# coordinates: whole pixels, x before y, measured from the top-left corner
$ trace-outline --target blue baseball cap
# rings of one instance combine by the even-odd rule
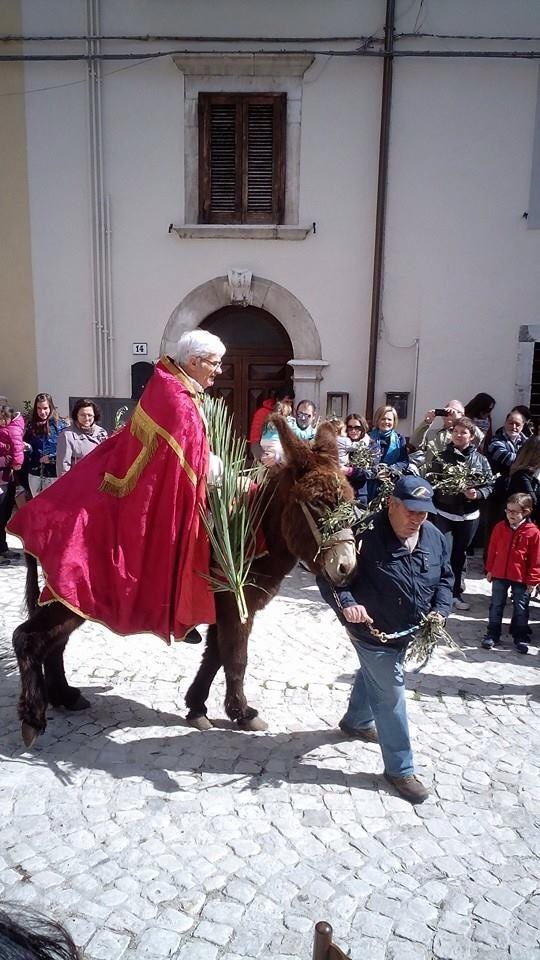
[[[420,512],[425,512],[433,514],[437,512],[432,500],[434,492],[431,484],[421,477],[410,475],[406,475],[399,478],[396,483],[392,494],[395,498],[400,500],[409,510]]]

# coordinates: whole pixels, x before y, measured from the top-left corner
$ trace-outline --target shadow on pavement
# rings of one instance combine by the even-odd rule
[[[108,687],[83,687],[81,692],[92,701],[89,710],[76,713],[53,709],[47,711],[48,726],[31,751],[25,751],[21,739],[17,708],[19,680],[13,657],[4,657],[0,662],[0,716],[3,720],[0,741],[0,754],[6,774],[10,764],[48,766],[60,782],[67,785],[92,770],[105,771],[116,779],[138,777],[151,782],[157,791],[172,793],[184,789],[175,776],[229,775],[234,780],[245,781],[243,788],[253,790],[289,782],[347,786],[375,792],[385,784],[377,774],[343,771],[355,766],[356,753],[351,757],[350,742],[337,728],[274,734],[241,732],[228,720],[216,720],[216,727],[204,733],[193,730],[180,715],[151,708],[130,698],[108,693]],[[324,759],[308,756],[322,747],[327,747]],[[201,781],[201,790],[213,787]],[[379,749],[362,744],[361,749]]]
[[[470,697],[477,699],[488,697],[528,696],[537,701],[540,697],[540,684],[527,684],[501,683],[494,680],[474,676],[470,677],[444,674],[431,674],[424,669],[417,673],[409,670],[406,675],[406,683],[407,689],[414,690],[427,696],[438,697],[442,692],[445,696]],[[336,677],[336,682],[353,683],[355,674],[342,674]],[[480,657],[473,662],[478,663],[490,657]]]

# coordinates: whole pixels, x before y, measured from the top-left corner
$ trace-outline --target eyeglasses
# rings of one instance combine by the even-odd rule
[[[221,360],[213,361],[205,357],[201,357],[201,362],[205,362],[206,363],[214,370],[216,370],[221,369],[222,365],[222,361]]]
[[[349,431],[357,431],[362,429],[361,425],[357,424],[350,424],[346,426],[346,430]]]

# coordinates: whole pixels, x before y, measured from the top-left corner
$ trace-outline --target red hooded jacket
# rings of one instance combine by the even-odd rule
[[[494,579],[503,579],[531,586],[540,582],[540,529],[528,518],[513,530],[506,520],[500,521],[494,528],[489,542],[486,565],[486,570]]]
[[[275,400],[271,399],[266,399],[259,408],[257,408],[253,415],[248,434],[248,443],[259,443],[265,421],[272,411],[275,405]]]

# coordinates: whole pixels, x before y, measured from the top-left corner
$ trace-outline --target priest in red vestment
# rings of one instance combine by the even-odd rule
[[[209,565],[209,545],[200,514],[205,505],[205,488],[210,458],[202,402],[204,389],[213,384],[225,350],[223,343],[209,331],[195,330],[181,336],[175,356],[160,358],[129,423],[16,513],[7,529],[23,541],[24,549],[40,561],[45,581],[39,604],[58,600],[82,617],[103,623],[118,634],[154,633],[169,643],[171,639],[199,642],[200,636],[194,625],[215,622],[214,597],[205,578]]]

